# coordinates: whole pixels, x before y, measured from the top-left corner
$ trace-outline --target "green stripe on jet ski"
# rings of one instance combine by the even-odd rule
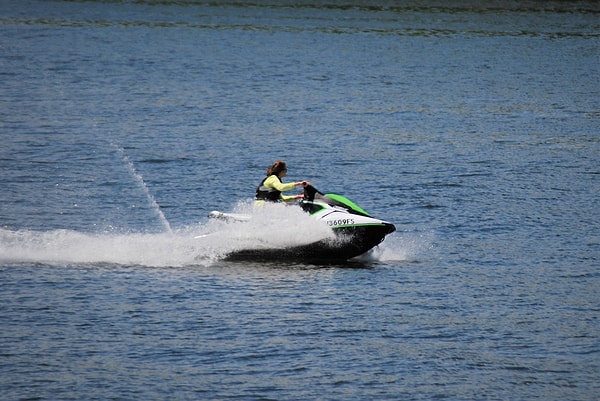
[[[343,196],[335,194],[327,194],[324,196],[326,196],[332,199],[345,205],[355,211],[366,216],[370,216],[369,215],[366,211],[356,204],[347,198]]]

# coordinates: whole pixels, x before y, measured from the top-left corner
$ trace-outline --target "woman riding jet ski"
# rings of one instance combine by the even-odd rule
[[[329,227],[334,235],[330,238],[324,239],[311,243],[280,248],[268,248],[235,250],[226,257],[230,260],[245,260],[250,259],[273,260],[330,261],[337,261],[350,259],[365,253],[381,243],[387,235],[395,231],[395,226],[388,222],[371,217],[367,212],[350,200],[342,196],[333,194],[324,194],[318,191],[308,182],[287,183],[288,187],[277,186],[270,188],[264,185],[273,175],[269,175],[257,189],[257,202],[277,201],[277,197],[284,201],[300,199],[300,207],[314,218]],[[237,221],[247,221],[251,219],[251,215],[226,213],[214,211],[208,217]],[[304,193],[299,196],[293,196],[286,199],[281,199],[281,191],[289,190],[300,185],[304,185]],[[276,180],[280,182],[279,175]]]

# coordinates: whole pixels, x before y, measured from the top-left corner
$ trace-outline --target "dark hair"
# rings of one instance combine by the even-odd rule
[[[286,163],[284,161],[280,160],[274,163],[267,171],[267,176],[270,176],[274,174],[277,175],[283,171],[287,171]]]

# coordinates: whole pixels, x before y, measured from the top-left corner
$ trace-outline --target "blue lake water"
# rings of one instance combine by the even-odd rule
[[[5,0],[0,7],[0,392],[6,400],[154,399],[375,400],[483,399],[597,400],[600,389],[600,9],[597,2],[496,2],[488,6],[467,2],[349,2],[41,1]],[[323,266],[293,262],[227,262],[223,257],[238,246],[257,246],[276,239],[299,240],[309,234],[295,215],[261,230],[212,222],[206,216],[211,210],[245,210],[268,166],[279,158],[289,163],[288,180],[310,180],[319,190],[346,195],[373,215],[394,223],[398,229],[372,253],[358,260]]]

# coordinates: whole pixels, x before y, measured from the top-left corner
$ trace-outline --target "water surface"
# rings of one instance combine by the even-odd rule
[[[599,272],[600,59],[598,5],[594,2],[497,2],[492,5],[426,2],[271,3],[6,1],[0,5],[0,277],[0,389],[7,399],[434,399],[595,400],[599,391]],[[231,248],[305,239],[312,233],[294,212],[259,229],[210,222],[208,211],[246,209],[267,167],[278,158],[287,160],[290,180],[309,179],[319,190],[346,195],[373,215],[391,221],[399,228],[377,250],[362,259],[328,266],[291,263],[231,263],[222,259]]]

